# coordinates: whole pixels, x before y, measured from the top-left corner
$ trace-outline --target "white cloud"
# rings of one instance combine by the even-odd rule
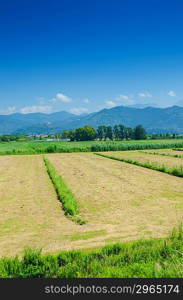
[[[129,96],[125,95],[119,95],[117,98],[121,100],[129,100]]]
[[[57,99],[56,98],[52,98],[48,100],[48,102],[52,102],[53,103],[57,102]]]
[[[67,102],[67,103],[72,101],[72,99],[62,93],[57,93],[55,97],[50,99],[50,100],[47,101],[51,102]]]
[[[90,100],[89,99],[85,99],[82,101],[86,104],[89,104],[90,102]]]
[[[123,95],[121,94],[119,95],[114,99],[118,102],[120,102],[121,105],[125,106],[132,105],[134,104],[134,100],[130,98],[133,98],[133,95]]]
[[[151,98],[152,96],[150,93],[146,92],[142,93],[138,93],[138,96],[144,98],[146,97]]]
[[[20,108],[20,113],[24,114],[31,113],[51,113],[52,111],[52,106],[29,106],[25,107],[24,106],[21,110]]]
[[[40,105],[46,104],[45,103],[45,98],[43,97],[39,97],[36,99],[37,103],[38,101]]]
[[[0,110],[0,114],[5,115],[7,115],[12,114],[16,112],[16,107],[14,106],[10,106],[6,109]]]
[[[107,101],[105,102],[108,108],[109,106],[111,108],[117,106],[117,104],[113,101]]]
[[[83,113],[87,113],[88,111],[88,109],[86,108],[80,107],[78,108],[72,108],[71,107],[70,112],[74,114],[79,115]]]
[[[176,95],[175,91],[171,90],[168,92],[168,95],[171,97],[176,97]]]

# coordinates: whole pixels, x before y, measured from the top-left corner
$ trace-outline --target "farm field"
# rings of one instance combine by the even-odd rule
[[[168,155],[167,156],[171,155],[175,157],[176,157],[176,156],[181,158],[182,157],[183,159],[183,153],[180,152],[182,151],[171,149],[150,149],[152,150],[147,149],[145,150],[138,150],[143,153],[147,153],[161,155],[166,155],[164,156]]]
[[[16,142],[0,142],[0,155],[19,154],[32,154],[49,153],[72,152],[80,152],[113,151],[126,150],[145,149],[149,149],[172,148],[178,148],[183,147],[183,140],[179,139],[172,139],[166,140],[143,140],[137,141],[133,140],[129,141],[95,141],[77,142],[53,141],[55,142],[38,141]]]
[[[88,153],[65,153],[61,154],[47,154],[46,156],[63,178],[76,197],[80,210],[80,215],[88,224],[80,225],[73,222],[65,216],[52,184],[47,174],[42,155],[0,156],[1,177],[0,182],[0,225],[1,229],[0,238],[0,256],[11,256],[22,253],[25,247],[41,247],[44,253],[50,253],[65,250],[96,247],[118,241],[127,241],[153,237],[166,237],[173,227],[178,225],[182,219],[183,205],[182,200],[183,180],[172,176],[125,163],[114,161]]]
[[[147,163],[151,164],[155,166],[163,166],[167,168],[168,169],[179,168],[177,169],[183,170],[183,160],[179,158],[167,156],[162,156],[157,154],[154,155],[138,151],[119,151],[117,152],[107,152],[108,157],[109,156],[112,156],[117,158],[121,158],[138,161],[138,162]],[[171,150],[170,149],[168,153],[170,153]],[[158,152],[161,153],[163,152]]]
[[[159,237],[166,236],[168,232],[182,220],[183,212],[182,192],[183,184],[183,180],[172,176],[125,163],[111,160],[88,153],[80,154],[51,154],[47,156],[56,169],[59,174],[61,174],[65,181],[74,193],[79,203],[82,218],[88,221],[88,224],[92,224],[105,231],[106,236],[110,234],[110,238],[105,240],[111,241],[115,238],[126,241],[134,239],[149,237]]]
[[[55,191],[46,171],[42,156],[6,156],[0,157],[0,168],[1,172],[0,185],[0,256],[12,256],[21,253],[25,247],[42,247],[44,252],[53,252],[62,249],[69,249],[78,244],[77,240],[72,239],[72,236],[80,236],[85,231],[89,231],[88,235],[92,235],[90,225],[83,228],[66,218],[64,214],[60,203],[57,198]]]

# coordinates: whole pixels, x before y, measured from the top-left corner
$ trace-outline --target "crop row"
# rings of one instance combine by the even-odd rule
[[[78,204],[76,199],[72,192],[66,184],[63,178],[59,175],[54,167],[46,157],[44,157],[45,167],[46,165],[47,172],[53,184],[58,197],[58,198],[62,204],[64,212],[68,216],[74,221],[80,225],[85,224],[85,221],[80,219],[78,216],[79,210]]]
[[[156,155],[165,156],[173,157],[178,158],[183,158],[183,155],[174,154],[168,153],[153,152],[149,152],[141,151],[141,153],[148,154]]]

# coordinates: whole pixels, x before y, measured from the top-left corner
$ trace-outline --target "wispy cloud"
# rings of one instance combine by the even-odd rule
[[[82,101],[86,104],[89,104],[90,102],[90,100],[86,98],[87,99],[85,99]]]
[[[107,101],[105,102],[107,107],[111,108],[117,106],[117,104],[113,101]]]
[[[152,96],[153,95],[148,92],[141,92],[143,93],[138,93],[138,96],[144,98],[151,98]]]
[[[176,95],[175,91],[171,90],[168,92],[168,96],[172,97],[176,97]]]
[[[43,97],[39,97],[35,99],[37,100],[36,101],[41,105],[45,104],[45,98]]]
[[[133,95],[127,95],[122,94],[118,95],[115,99],[115,101],[120,102],[120,104],[125,106],[132,105],[134,104]]]
[[[67,103],[72,101],[72,99],[64,94],[62,93],[57,93],[55,97],[48,100],[48,101],[53,103],[58,102],[63,102]]]
[[[89,112],[88,111],[88,109],[83,107],[80,107],[76,108],[71,108],[70,111],[72,113],[78,115],[85,113]]]
[[[51,113],[53,111],[52,106],[27,106],[25,107],[24,107],[20,109],[20,113],[24,114],[31,113]]]
[[[119,95],[118,98],[122,100],[123,99],[124,100],[128,100],[129,98],[129,96],[125,95],[121,94],[123,95]]]
[[[9,106],[8,108],[0,110],[0,114],[3,115],[7,115],[12,114],[16,112],[16,107],[14,106]]]

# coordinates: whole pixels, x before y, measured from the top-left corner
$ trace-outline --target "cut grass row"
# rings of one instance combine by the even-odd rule
[[[175,148],[171,150],[179,151],[183,151],[183,148]]]
[[[108,245],[98,250],[88,252],[80,251],[65,251],[55,255],[41,255],[41,250],[39,249],[35,250],[27,249],[22,258],[15,257],[13,258],[4,258],[0,259],[0,278],[103,278],[144,278],[172,278],[183,278],[183,230],[181,225],[178,229],[173,231],[168,238],[160,239],[141,240],[139,241],[124,243],[120,243],[112,245]]]
[[[158,171],[169,174],[175,176],[179,177],[183,177],[183,169],[182,165],[180,168],[168,168],[165,166],[160,166],[153,164],[149,162],[139,162],[141,161],[125,158],[121,158],[109,155],[107,155],[100,153],[95,153],[93,154],[98,155],[107,158],[119,161],[128,163],[139,166],[150,169]]]
[[[59,175],[54,167],[46,157],[44,157],[44,161],[47,171],[48,174],[53,184],[58,197],[58,198],[62,204],[62,206],[66,216],[70,217],[72,220],[81,225],[87,223],[76,215],[80,214],[79,213],[79,209],[77,201],[74,195],[65,182],[63,178]]]
[[[168,153],[153,152],[140,151],[140,153],[149,154],[155,155],[166,156],[178,158],[183,158],[183,155],[174,154]]]

